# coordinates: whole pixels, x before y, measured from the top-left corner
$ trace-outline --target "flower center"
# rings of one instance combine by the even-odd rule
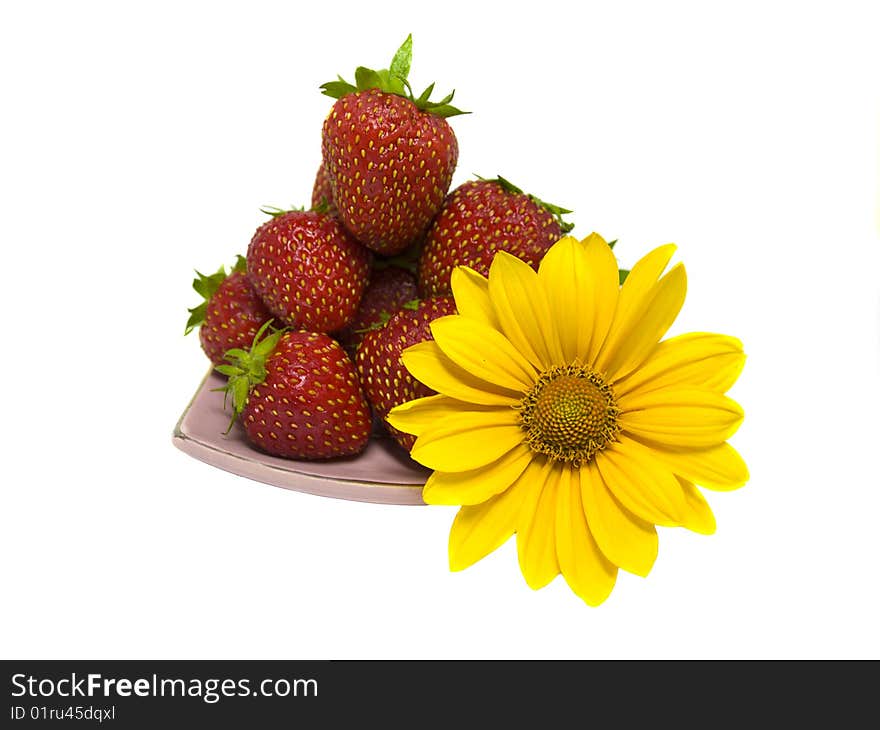
[[[556,367],[543,373],[521,404],[521,426],[527,433],[527,442],[531,449],[559,461],[572,463],[575,467],[588,462],[609,442],[614,440],[620,429],[617,418],[620,412],[611,389],[600,376],[587,368],[573,364]]]

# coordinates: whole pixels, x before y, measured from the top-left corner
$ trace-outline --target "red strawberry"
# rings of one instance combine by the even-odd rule
[[[197,277],[193,282],[193,288],[205,299],[201,304],[188,310],[190,314],[184,334],[189,334],[196,326],[200,327],[199,336],[202,349],[211,361],[216,364],[223,362],[224,353],[231,348],[248,347],[259,329],[272,316],[252,287],[245,273],[246,263],[242,256],[238,256],[235,266],[228,275],[222,266],[216,273],[208,276],[196,271]]]
[[[435,394],[433,390],[413,378],[400,360],[400,355],[403,350],[422,341],[433,339],[430,329],[430,322],[439,317],[457,313],[453,297],[436,297],[414,302],[395,313],[383,327],[367,332],[356,352],[355,363],[364,392],[377,415],[382,419],[391,435],[407,451],[411,450],[416,437],[396,430],[386,420],[387,414],[395,406],[410,400]]]
[[[312,209],[318,210],[322,210],[332,215],[338,214],[333,199],[333,195],[328,174],[325,166],[322,162],[316,175],[311,198]]]
[[[463,112],[449,105],[453,94],[438,102],[428,102],[433,84],[418,98],[413,96],[407,80],[411,62],[412,40],[410,35],[399,50],[387,70],[375,71],[361,67],[356,70],[356,87],[340,79],[322,85],[323,93],[337,99],[323,125],[322,155],[338,213],[348,230],[368,248],[381,254],[392,255],[405,249],[423,233],[442,204],[458,161],[458,145],[456,137],[446,118]]]
[[[335,217],[314,211],[287,211],[272,214],[273,218],[258,228],[248,246],[247,257],[248,276],[255,290],[275,317],[287,326],[319,332],[331,332],[346,326],[354,316],[367,282],[371,254],[351,237]]]
[[[565,233],[573,228],[573,224],[564,222],[561,216],[571,211],[546,203],[526,193],[503,178],[499,177],[493,180],[481,179],[464,183],[451,192],[428,230],[419,265],[419,286],[422,297],[449,293],[451,272],[456,265],[466,265],[487,276],[495,252],[502,250],[518,257],[536,268],[546,251]]]
[[[220,365],[216,369],[229,377],[226,392],[232,396],[234,413],[230,428],[237,416],[249,441],[266,452],[279,457],[312,460],[354,455],[365,449],[371,430],[371,413],[362,391],[353,365],[338,343],[325,334],[302,331],[276,331],[264,337],[266,326],[260,330],[249,351],[234,349],[227,353],[228,365]]]
[[[336,338],[348,353],[353,355],[368,329],[386,320],[407,302],[417,298],[416,276],[406,269],[391,265],[384,268],[374,268],[358,309],[353,320],[347,327],[336,334]]]

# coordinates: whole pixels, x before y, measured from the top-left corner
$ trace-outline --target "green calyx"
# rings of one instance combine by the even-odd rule
[[[215,390],[224,391],[224,410],[226,409],[229,397],[232,397],[233,414],[226,432],[229,433],[236,419],[245,408],[251,388],[265,381],[267,375],[266,361],[275,349],[285,329],[273,329],[269,334],[265,334],[271,326],[273,320],[269,320],[261,326],[254,338],[251,348],[247,351],[239,348],[233,348],[224,353],[224,358],[229,363],[215,366],[216,371],[228,377],[226,385]]]
[[[388,69],[375,70],[364,67],[358,67],[355,72],[355,84],[348,83],[339,75],[335,81],[324,83],[319,87],[324,95],[337,99],[352,93],[372,89],[376,89],[408,99],[419,109],[439,117],[445,118],[468,113],[455,107],[450,104],[454,96],[454,90],[438,102],[429,101],[434,89],[433,82],[418,96],[414,94],[408,80],[412,57],[412,35],[410,34],[394,55]]]
[[[284,209],[273,206],[264,206],[260,208],[260,212],[273,218],[276,218],[282,215],[293,212],[302,212],[305,210],[303,206],[297,207],[292,207],[288,209]]]
[[[228,275],[223,265],[214,274],[206,275],[196,270],[196,277],[192,282],[193,289],[204,299],[200,304],[187,310],[190,314],[185,330],[185,335],[190,333],[195,327],[199,326],[204,322],[207,311],[208,302]],[[246,261],[243,256],[237,255],[235,263],[230,273],[243,273],[246,269]]]
[[[509,193],[521,195],[525,195],[536,204],[542,207],[553,215],[563,234],[570,232],[574,227],[575,224],[564,220],[562,216],[572,213],[573,211],[542,200],[533,195],[526,193],[520,188],[512,183],[508,180],[499,175],[492,179],[489,179],[476,175],[478,179],[496,184]]]
[[[384,310],[379,313],[377,320],[370,325],[364,328],[355,330],[355,333],[362,334],[375,330],[382,329],[390,320],[393,315],[386,310]],[[409,310],[413,311],[417,310],[422,300],[417,298],[408,301],[401,305],[401,309]]]

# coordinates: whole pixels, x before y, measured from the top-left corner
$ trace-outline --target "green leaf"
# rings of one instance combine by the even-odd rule
[[[365,67],[358,67],[355,72],[355,77],[357,89],[361,91],[374,88],[382,89],[382,80],[378,72]]]
[[[196,277],[192,283],[193,289],[201,296],[204,301],[195,307],[187,310],[190,314],[185,329],[185,335],[189,334],[194,328],[200,325],[204,322],[207,311],[207,304],[210,299],[215,293],[227,276],[225,267],[221,266],[216,273],[209,275],[205,275],[196,270]]]
[[[470,114],[471,112],[461,110],[448,104],[434,106],[429,104],[425,107],[420,107],[425,111],[435,116],[442,118],[447,118],[459,115]]]
[[[265,360],[275,349],[283,332],[281,331],[277,331],[267,336],[255,345],[252,350],[252,355],[256,358]]]
[[[247,378],[242,377],[234,379],[232,386],[233,405],[236,415],[240,414],[243,410],[246,404],[250,388]]]
[[[236,256],[236,261],[232,269],[232,273],[245,273],[247,264],[246,263],[246,258],[240,254]]]
[[[328,82],[323,84],[319,87],[324,95],[332,98],[339,99],[358,90],[356,87],[339,77],[337,81]]]
[[[420,299],[416,298],[407,302],[402,305],[402,309],[413,310],[417,310],[420,303]]]
[[[190,312],[190,316],[187,322],[184,335],[187,335],[196,327],[200,325],[204,322],[207,309],[207,300],[194,308],[187,310]]]
[[[608,243],[609,248],[613,251],[614,247],[618,241],[618,239],[615,239]]]
[[[390,76],[399,78],[402,81],[407,79],[410,73],[412,57],[412,34],[410,33],[394,55],[389,67]]]
[[[233,365],[226,364],[223,364],[215,366],[214,370],[224,375],[229,376],[234,376],[242,374],[241,369]],[[218,390],[225,390],[225,388],[221,388]]]
[[[423,108],[425,104],[427,104],[431,94],[433,91],[435,85],[436,84],[432,82],[414,102],[418,108]]]

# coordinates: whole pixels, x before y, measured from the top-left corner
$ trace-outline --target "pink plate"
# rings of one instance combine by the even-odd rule
[[[228,435],[224,434],[229,422],[229,412],[223,410],[223,394],[211,390],[223,386],[226,379],[210,370],[181,416],[173,432],[173,442],[178,449],[203,462],[238,475],[275,486],[316,495],[358,501],[389,504],[422,505],[421,490],[430,471],[415,462],[391,438],[374,436],[363,453],[357,456],[321,461],[290,460],[263,454],[247,441],[241,428],[236,424]]]

